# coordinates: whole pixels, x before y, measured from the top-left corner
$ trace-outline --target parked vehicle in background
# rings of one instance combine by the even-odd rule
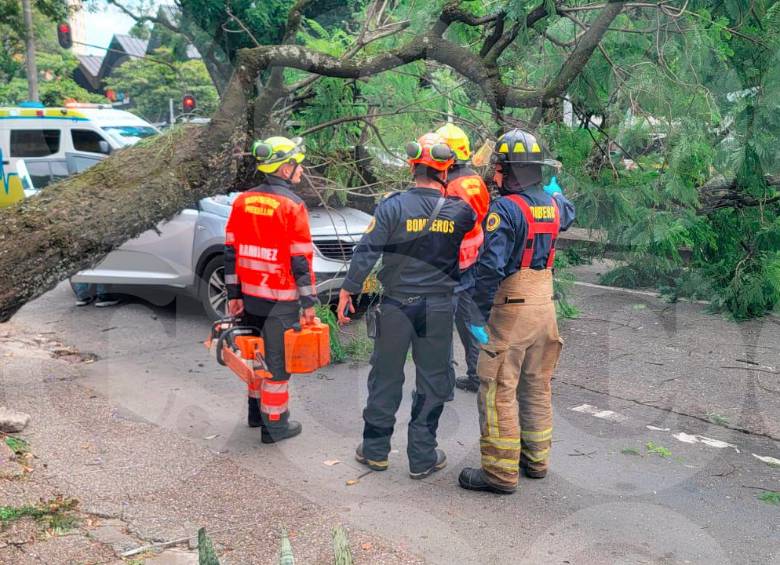
[[[111,253],[93,269],[83,271],[72,277],[71,282],[114,285],[148,296],[149,292],[163,288],[188,294],[199,299],[207,315],[213,319],[224,317],[227,298],[224,277],[224,243],[225,225],[236,193],[226,196],[218,196],[202,199],[196,209],[186,209],[170,220],[159,224],[158,231],[150,230],[127,242]],[[314,208],[310,210],[310,222],[315,249],[313,265],[317,281],[317,291],[324,303],[336,298],[349,265],[354,247],[370,224],[371,216],[361,211],[346,207],[342,208]]]
[[[60,108],[46,108],[39,105],[0,108],[0,149],[5,178],[9,175],[16,175],[18,161],[23,159],[35,187],[40,189],[53,182],[84,170],[105,158],[113,151],[136,143],[142,139],[158,134],[159,130],[144,120],[126,111],[118,110],[106,105],[72,103]]]

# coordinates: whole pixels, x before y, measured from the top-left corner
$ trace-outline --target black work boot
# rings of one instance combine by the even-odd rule
[[[479,388],[479,380],[474,380],[469,377],[460,377],[455,379],[455,386],[459,389],[474,393],[478,392]]]
[[[279,420],[274,421],[269,419],[266,414],[262,414],[263,425],[262,427],[261,442],[267,444],[274,443],[299,435],[302,430],[302,424],[296,421],[289,420],[289,412],[285,412]]]
[[[260,408],[258,399],[252,397],[248,397],[248,412],[247,423],[250,428],[256,428],[262,426],[262,421]]]
[[[498,486],[488,482],[481,468],[472,468],[466,467],[460,473],[458,481],[461,487],[468,490],[492,492],[498,494],[513,494],[516,488],[504,487]]]
[[[447,464],[446,453],[440,449],[436,449],[436,462],[429,468],[421,472],[410,472],[410,477],[417,480],[425,478],[438,471],[445,468]]]
[[[547,471],[546,469],[540,470],[535,470],[530,468],[527,463],[521,460],[520,465],[521,469],[526,477],[533,479],[542,479],[546,477]]]
[[[355,459],[360,463],[366,466],[375,471],[384,471],[388,469],[389,463],[387,459],[381,460],[375,460],[367,459],[363,454],[363,443],[361,442],[356,449],[355,455]]]

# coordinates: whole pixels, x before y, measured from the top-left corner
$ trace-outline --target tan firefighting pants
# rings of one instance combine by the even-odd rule
[[[498,486],[517,486],[519,461],[533,471],[546,471],[552,435],[551,378],[559,357],[563,342],[559,335],[553,298],[552,270],[522,269],[502,282],[496,294],[488,323],[489,343],[481,348],[477,369],[480,385],[478,400],[481,432],[481,464],[487,480]]]

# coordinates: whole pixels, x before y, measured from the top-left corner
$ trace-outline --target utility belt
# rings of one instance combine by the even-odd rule
[[[386,294],[382,296],[380,302],[369,307],[365,316],[368,338],[375,339],[379,337],[379,319],[381,315],[383,305],[386,304],[399,308],[415,305],[431,298],[442,299],[440,300],[451,302],[452,298],[452,292],[420,294],[407,294],[394,292],[390,295]]]

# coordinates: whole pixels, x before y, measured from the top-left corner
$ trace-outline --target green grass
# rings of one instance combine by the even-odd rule
[[[665,458],[669,458],[672,456],[672,452],[667,448],[663,446],[654,443],[651,441],[646,443],[646,449],[649,454],[655,454],[661,457]]]
[[[10,523],[26,517],[31,517],[47,528],[59,533],[72,529],[78,524],[78,517],[68,513],[78,505],[78,500],[67,498],[58,498],[35,505],[13,506],[0,506],[0,527],[4,527]]]
[[[780,491],[768,491],[759,495],[758,499],[769,504],[776,505],[780,505]]]

